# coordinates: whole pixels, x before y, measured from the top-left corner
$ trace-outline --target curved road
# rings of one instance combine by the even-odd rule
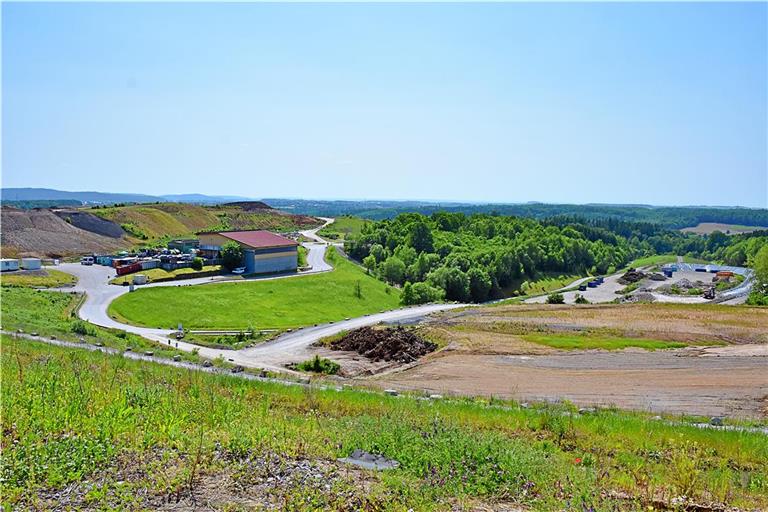
[[[64,263],[56,268],[78,277],[77,286],[57,290],[62,291],[72,291],[85,293],[86,297],[78,313],[81,318],[99,326],[124,330],[160,343],[172,345],[181,350],[191,352],[196,349],[202,357],[210,359],[221,357],[233,363],[247,367],[286,371],[285,364],[308,358],[307,347],[319,339],[342,331],[379,323],[418,319],[432,313],[464,306],[460,304],[433,304],[417,306],[379,313],[343,321],[304,328],[251,348],[239,350],[226,350],[207,348],[170,338],[174,333],[167,329],[155,329],[124,324],[110,317],[107,312],[109,304],[118,297],[128,292],[128,287],[109,284],[109,280],[116,276],[113,268],[101,266],[83,266],[78,263]],[[319,241],[303,244],[309,249],[308,260],[311,270],[299,274],[235,280],[224,277],[202,278],[143,285],[139,288],[166,286],[185,286],[215,283],[240,283],[258,280],[293,278],[308,274],[333,270],[324,258],[327,245],[316,233],[316,229],[302,232],[305,237]],[[333,219],[324,219],[328,225]]]

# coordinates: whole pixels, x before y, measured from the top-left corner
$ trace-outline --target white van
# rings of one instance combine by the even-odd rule
[[[93,265],[95,261],[93,256],[86,256],[81,258],[81,262],[80,260],[81,265]]]

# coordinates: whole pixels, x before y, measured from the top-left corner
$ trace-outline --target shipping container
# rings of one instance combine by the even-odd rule
[[[1,265],[0,270],[3,271],[14,271],[19,269],[19,260],[15,259],[4,258],[0,260]]]
[[[141,270],[141,264],[137,263],[132,263],[132,264],[121,266],[116,268],[116,272],[118,276],[120,276],[136,272]]]
[[[42,261],[38,258],[21,258],[21,268],[27,270],[38,270],[42,268]]]

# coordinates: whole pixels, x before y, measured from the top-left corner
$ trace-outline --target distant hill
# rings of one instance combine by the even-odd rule
[[[46,200],[50,201],[67,200],[72,200],[79,201],[84,204],[90,203],[105,204],[109,203],[130,202],[136,203],[162,201],[161,197],[139,194],[108,193],[89,191],[85,191],[73,192],[42,188],[3,188],[0,194],[3,201],[23,201]]]
[[[507,215],[540,219],[566,216],[587,219],[614,219],[632,222],[649,222],[673,229],[685,228],[707,222],[753,226],[768,226],[768,209],[733,207],[715,207],[699,206],[665,207],[645,205],[627,205],[587,204],[583,205],[534,203],[510,204],[443,203],[405,201],[362,201],[283,199],[264,199],[270,206],[290,212],[325,217],[335,217],[350,215],[375,220],[393,218],[400,214],[413,212],[428,215],[443,211],[470,215],[476,213]]]
[[[176,194],[160,196],[124,193],[110,193],[87,191],[65,191],[43,188],[2,188],[1,195],[2,201],[8,205],[23,208],[30,208],[78,204],[82,205],[95,204],[140,203],[175,202],[203,204],[216,204],[240,201],[248,201],[252,199],[241,196],[212,196],[201,194]]]
[[[58,257],[90,253],[111,252],[117,249],[127,249],[137,246],[162,244],[169,239],[177,237],[193,237],[199,231],[262,229],[280,232],[288,232],[311,228],[322,224],[319,220],[309,216],[295,215],[270,208],[258,202],[222,205],[208,205],[163,202],[159,203],[120,205],[97,205],[89,207],[45,209],[20,209],[2,206],[2,254]]]

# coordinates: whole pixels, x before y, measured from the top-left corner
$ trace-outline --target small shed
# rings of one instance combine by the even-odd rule
[[[27,270],[38,270],[42,268],[42,262],[40,258],[21,258],[21,268]]]
[[[1,266],[0,271],[14,271],[19,269],[19,261],[16,259],[4,258],[0,260]]]

